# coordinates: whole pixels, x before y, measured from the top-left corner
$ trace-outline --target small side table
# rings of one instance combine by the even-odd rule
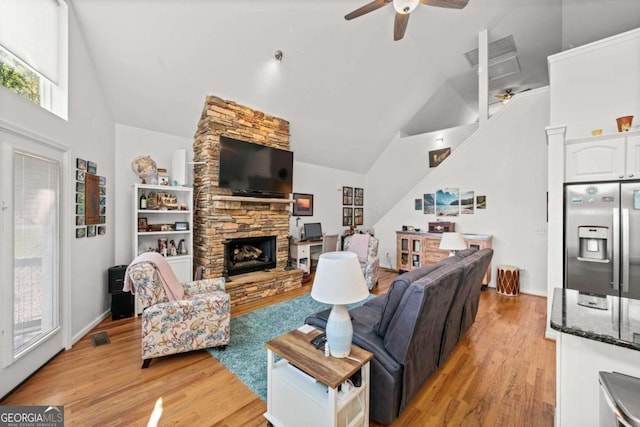
[[[324,352],[315,348],[309,341],[322,332],[316,329],[306,334],[296,329],[265,343],[268,351],[268,386],[267,411],[264,415],[268,422],[278,427],[295,426],[369,426],[369,403],[370,361],[374,354],[352,345],[349,358],[324,357]],[[340,391],[340,386],[360,371],[360,384],[346,392],[344,385]],[[281,358],[276,361],[276,355]]]
[[[515,296],[519,295],[520,288],[520,284],[519,280],[520,276],[520,272],[518,266],[506,265],[499,265],[497,269],[497,278],[496,283],[497,293],[508,296]]]

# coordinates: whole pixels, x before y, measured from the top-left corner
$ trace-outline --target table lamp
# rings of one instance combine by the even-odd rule
[[[466,249],[467,246],[461,233],[455,232],[444,232],[440,242],[439,249],[445,250],[449,250],[449,256],[454,256],[456,251]]]
[[[317,266],[311,293],[312,298],[322,303],[333,304],[326,327],[326,335],[331,355],[337,358],[344,358],[348,356],[351,348],[353,332],[350,315],[345,305],[364,300],[370,294],[356,254],[352,252],[340,251],[321,253]]]

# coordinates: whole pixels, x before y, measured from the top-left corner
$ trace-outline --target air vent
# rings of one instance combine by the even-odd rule
[[[519,62],[515,55],[511,55],[489,63],[488,72],[488,76],[489,80],[494,80],[511,75],[515,74],[520,72]]]
[[[488,60],[491,64],[492,60],[508,56],[514,56],[517,51],[513,37],[514,36],[510,35],[495,41],[488,44]],[[475,49],[464,54],[472,67],[477,67],[479,62],[479,49]]]
[[[99,332],[91,336],[91,340],[94,348],[102,345],[104,345],[111,343],[108,335],[107,332]]]

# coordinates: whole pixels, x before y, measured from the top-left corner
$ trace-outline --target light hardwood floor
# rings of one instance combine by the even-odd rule
[[[115,321],[104,320],[92,332],[75,344],[71,350],[60,354],[0,403],[4,405],[64,405],[66,426],[146,426],[156,403],[161,402],[163,409],[158,425],[212,426],[265,426],[267,421],[262,417],[267,405],[206,351],[197,351],[154,360],[148,369],[140,370],[139,317]],[[482,293],[480,307],[476,321],[443,366],[434,373],[400,418],[392,426],[552,426],[555,397],[555,343],[544,338],[546,298],[522,294],[517,297],[501,297],[492,288]],[[310,291],[308,284],[301,289],[232,312],[233,317]],[[111,343],[93,348],[89,337],[100,330],[108,333]],[[397,274],[384,270],[376,293],[384,293]]]

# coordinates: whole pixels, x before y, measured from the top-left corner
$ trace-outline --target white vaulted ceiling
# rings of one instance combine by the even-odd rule
[[[478,33],[487,28],[490,42],[512,34],[516,47],[521,72],[490,82],[490,97],[511,87],[516,91],[548,85],[547,55],[640,26],[640,0],[470,0],[465,10],[443,9],[420,4],[411,15],[404,39],[393,42],[393,9],[390,5],[348,22],[343,16],[370,0],[68,0],[76,13],[109,104],[118,123],[189,138],[194,135],[206,95],[215,95],[285,119],[291,123],[291,144],[296,160],[363,173],[398,133],[416,134],[477,121],[478,89],[477,74],[463,54],[478,47]],[[281,63],[274,60],[274,52],[279,49],[285,54]]]

